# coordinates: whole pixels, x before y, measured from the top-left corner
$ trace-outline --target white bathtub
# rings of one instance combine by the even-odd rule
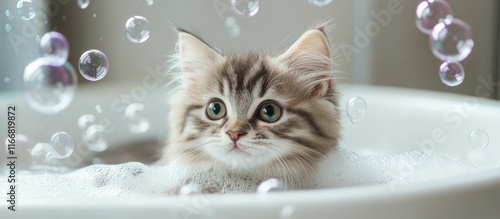
[[[391,185],[368,185],[305,191],[292,191],[265,195],[249,194],[227,195],[208,195],[186,198],[175,197],[105,201],[59,200],[49,199],[17,200],[17,212],[6,211],[5,201],[1,202],[0,218],[217,218],[279,218],[288,212],[290,218],[405,218],[448,218],[459,219],[500,218],[500,167],[474,173],[423,182],[416,182]],[[368,102],[368,110],[364,120],[352,125],[343,112],[343,136],[341,146],[366,156],[400,153],[420,149],[429,154],[470,162],[478,166],[490,167],[500,164],[500,102],[479,98],[425,91],[369,86],[342,86],[341,91],[343,95],[341,106],[344,111],[348,98],[355,96],[363,97]],[[1,106],[16,104],[18,109],[18,132],[28,136],[34,142],[47,141],[54,132],[65,131],[74,137],[75,142],[79,142],[80,131],[76,124],[78,117],[86,113],[94,113],[100,120],[109,119],[115,128],[105,135],[111,147],[142,139],[157,138],[166,134],[164,97],[156,91],[148,91],[144,101],[151,126],[148,132],[141,134],[131,134],[127,129],[127,121],[120,118],[122,112],[113,109],[122,94],[131,94],[135,85],[124,85],[111,90],[100,86],[80,88],[71,105],[60,114],[47,116],[36,113],[27,107],[21,95],[5,94],[0,98]],[[482,150],[472,149],[468,144],[469,132],[480,128],[489,134],[489,146]],[[76,150],[71,165],[76,165],[89,160],[92,154],[87,151]],[[103,110],[101,114],[95,113],[95,104],[100,104]],[[0,126],[0,133],[5,133],[5,126]]]

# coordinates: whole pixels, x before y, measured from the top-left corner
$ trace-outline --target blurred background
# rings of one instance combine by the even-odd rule
[[[80,84],[94,83],[106,87],[108,83],[140,82],[149,69],[164,64],[175,47],[176,33],[171,26],[175,24],[200,36],[212,46],[231,52],[252,50],[267,51],[283,51],[307,29],[317,23],[331,20],[335,27],[330,34],[330,39],[339,50],[337,55],[338,69],[344,73],[339,75],[339,82],[393,86],[441,91],[474,95],[477,84],[485,84],[479,78],[491,79],[485,86],[494,91],[489,97],[498,98],[498,89],[492,85],[498,81],[498,0],[485,0],[480,2],[467,0],[448,0],[456,16],[471,25],[475,44],[473,51],[462,63],[465,69],[466,79],[460,86],[448,87],[439,80],[437,71],[441,62],[431,54],[428,37],[420,32],[415,25],[415,10],[419,0],[351,0],[315,1],[329,3],[321,7],[304,0],[290,1],[284,0],[260,1],[258,12],[253,16],[243,16],[232,10],[230,0],[197,1],[193,0],[129,0],[123,1],[67,0],[33,1],[37,6],[37,15],[29,21],[21,20],[16,14],[17,0],[8,0],[0,2],[0,64],[2,68],[0,75],[0,91],[10,91],[22,88],[22,72],[27,64],[40,56],[38,45],[41,35],[50,30],[55,30],[65,35],[70,44],[69,60],[76,68],[80,54],[90,49],[98,49],[106,55],[110,64],[108,75],[98,82],[89,82],[79,75]],[[125,33],[125,22],[134,15],[142,16],[149,20],[151,27],[150,38],[144,42],[136,44],[129,41]],[[390,16],[381,23],[377,15],[385,12],[390,12]],[[89,3],[83,10],[78,3]],[[237,31],[226,24],[238,25]]]
[[[500,95],[498,88],[500,73],[498,64],[500,57],[499,30],[500,4],[495,0],[448,0],[454,11],[454,16],[466,22],[471,27],[475,45],[471,53],[462,63],[465,70],[465,80],[459,86],[449,87],[442,83],[438,76],[439,66],[443,63],[432,54],[429,44],[429,36],[420,32],[415,25],[417,0],[261,0],[254,16],[246,16],[236,12],[230,0],[105,0],[5,0],[0,2],[0,98],[14,97],[24,102],[23,96],[11,96],[23,90],[23,73],[26,66],[41,56],[40,39],[47,31],[58,31],[66,37],[70,46],[68,61],[76,70],[78,85],[73,102],[59,114],[43,114],[27,108],[21,108],[22,133],[30,138],[31,142],[47,141],[57,131],[66,131],[75,139],[75,150],[79,150],[80,134],[77,123],[83,114],[90,113],[96,116],[109,133],[125,133],[124,116],[128,104],[145,102],[148,110],[143,111],[152,115],[163,112],[165,103],[157,100],[169,99],[164,86],[170,79],[163,77],[168,66],[169,57],[174,53],[177,36],[173,26],[178,26],[200,36],[209,44],[226,52],[233,52],[253,50],[268,52],[280,52],[285,50],[305,31],[316,24],[328,21],[334,26],[329,34],[336,56],[337,82],[343,84],[363,84],[422,89],[498,99]],[[78,62],[82,53],[91,49],[101,50],[109,61],[109,70],[105,77],[97,81],[88,81],[78,72]],[[133,16],[142,16],[148,20],[151,28],[149,38],[141,43],[135,43],[127,38],[125,23]],[[158,139],[162,142],[167,131],[166,118],[155,118],[143,132]],[[17,13],[17,6],[20,1],[34,3],[36,15],[30,20],[21,19],[22,13]],[[137,137],[133,135],[107,136],[108,140],[114,138],[123,141]],[[89,153],[81,151],[75,154],[88,157]],[[1,126],[0,133],[5,133],[5,127]],[[82,163],[81,158],[74,158]]]

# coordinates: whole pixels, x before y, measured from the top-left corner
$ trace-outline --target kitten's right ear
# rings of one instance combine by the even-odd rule
[[[201,40],[193,35],[183,30],[179,30],[178,37],[179,54],[181,71],[184,73],[194,73],[205,72],[211,66],[209,65],[213,64],[223,57],[216,51],[210,47]]]

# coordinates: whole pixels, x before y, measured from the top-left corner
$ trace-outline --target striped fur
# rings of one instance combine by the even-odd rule
[[[178,61],[180,85],[171,98],[170,103],[170,136],[162,161],[180,160],[189,165],[193,165],[203,170],[221,169],[237,173],[248,174],[258,177],[278,177],[288,180],[304,177],[314,173],[318,162],[337,145],[339,137],[339,115],[336,90],[333,81],[332,67],[330,49],[324,33],[321,29],[313,29],[305,33],[288,51],[276,56],[253,53],[226,55],[215,50],[193,35],[182,30],[179,31],[179,48]],[[259,119],[256,115],[259,105],[264,101],[275,100],[283,109],[281,118],[273,123],[267,123]],[[215,98],[222,100],[227,107],[227,115],[223,118],[215,121],[208,119],[205,112],[209,101]],[[225,131],[239,129],[248,132],[240,140],[242,152],[230,151],[233,143]]]

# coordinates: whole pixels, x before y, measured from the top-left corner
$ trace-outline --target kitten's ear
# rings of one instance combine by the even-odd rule
[[[323,31],[319,29],[313,29],[306,32],[284,53],[280,55],[280,58],[284,59],[288,64],[291,71],[306,87],[307,85],[311,95],[325,95],[330,88],[330,84],[332,68],[332,61],[330,47],[326,37]]]
[[[222,57],[219,53],[210,47],[201,40],[191,34],[181,30],[179,30],[178,37],[179,54],[181,71],[184,73],[198,73],[206,71],[210,66],[212,64]]]

